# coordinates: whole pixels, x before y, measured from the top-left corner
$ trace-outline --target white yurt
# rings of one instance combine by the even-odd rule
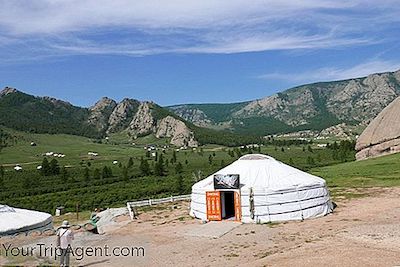
[[[300,220],[323,216],[332,212],[333,207],[325,180],[287,165],[269,156],[258,154],[248,154],[210,176],[194,184],[192,188],[190,216],[204,220],[234,220],[246,223],[254,222],[259,223],[275,222],[293,220]]]
[[[22,233],[28,233],[32,231],[42,231],[53,228],[52,221],[52,216],[47,213],[30,210],[15,208],[10,207],[6,205],[0,205],[0,236],[11,235]]]

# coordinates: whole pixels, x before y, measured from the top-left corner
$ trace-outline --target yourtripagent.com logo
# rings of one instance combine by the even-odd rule
[[[69,245],[66,249],[61,249],[60,247],[39,243],[33,246],[23,246],[21,247],[10,244],[2,244],[0,248],[0,256],[11,257],[29,257],[52,258],[56,260],[58,259],[67,253],[72,257],[79,261],[84,259],[87,257],[130,257],[145,258],[145,248],[140,246],[121,246],[111,247],[107,245],[101,246],[90,247],[78,246],[73,246]]]

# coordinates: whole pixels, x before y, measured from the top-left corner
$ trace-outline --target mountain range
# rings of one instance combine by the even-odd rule
[[[304,85],[292,88],[264,98],[252,101],[232,104],[187,104],[167,107],[181,117],[199,126],[220,129],[230,130],[234,132],[245,134],[253,133],[262,135],[297,131],[302,130],[322,130],[341,123],[366,126],[377,114],[400,94],[400,71],[372,74],[366,77],[330,82],[323,82]]]
[[[156,138],[166,138],[172,145],[193,147],[200,144],[213,143],[231,145],[255,141],[261,136],[277,133],[285,133],[303,130],[322,130],[338,124],[367,125],[377,114],[400,94],[400,71],[368,75],[367,77],[339,81],[316,83],[298,86],[262,99],[246,102],[226,104],[188,104],[162,107],[153,102],[125,98],[120,103],[105,96],[91,107],[87,108],[74,106],[68,102],[48,97],[38,97],[27,94],[10,87],[4,88],[0,93],[0,125],[10,128],[37,133],[64,133],[99,138],[117,133],[124,133],[128,138],[133,139],[153,134]]]
[[[78,135],[98,139],[115,134],[121,134],[130,140],[150,135],[160,139],[166,139],[171,145],[180,146],[195,147],[201,144],[206,144],[210,143],[228,145],[236,145],[261,141],[260,137],[252,135],[246,136],[199,127],[181,118],[169,110],[149,101],[140,101],[127,98],[118,103],[114,100],[104,97],[91,107],[87,108],[74,106],[67,102],[48,97],[39,97],[27,94],[10,87],[6,87],[0,93],[0,125],[17,130],[35,133],[68,134]]]

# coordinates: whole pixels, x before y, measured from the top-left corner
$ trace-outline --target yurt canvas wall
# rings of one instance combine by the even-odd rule
[[[240,179],[240,186],[238,190],[233,190],[240,198],[240,217],[235,214],[237,220],[244,222],[254,222],[261,223],[294,220],[299,220],[322,216],[330,213],[333,209],[326,183],[323,179],[299,170],[276,160],[269,156],[257,154],[251,154],[242,157],[238,160],[214,174],[192,186],[191,216],[204,220],[210,220],[207,199],[207,192],[222,192],[227,190],[215,190],[214,185],[214,175],[217,174],[225,175],[232,174],[238,174]]]

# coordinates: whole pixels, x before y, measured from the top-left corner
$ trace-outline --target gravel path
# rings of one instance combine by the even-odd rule
[[[122,226],[104,235],[90,235],[83,233],[79,234],[75,242],[87,246],[101,246],[105,244],[111,247],[120,246],[140,246],[145,248],[145,257],[88,257],[76,263],[86,266],[256,266],[393,266],[400,265],[400,188],[366,189],[369,196],[364,198],[338,201],[338,205],[333,214],[321,218],[299,222],[264,225],[246,224],[240,225],[219,238],[187,236],[187,229],[201,229],[202,223],[187,216],[189,205],[186,201],[173,205],[166,205],[140,214],[138,219],[126,225],[127,216],[118,218]]]

